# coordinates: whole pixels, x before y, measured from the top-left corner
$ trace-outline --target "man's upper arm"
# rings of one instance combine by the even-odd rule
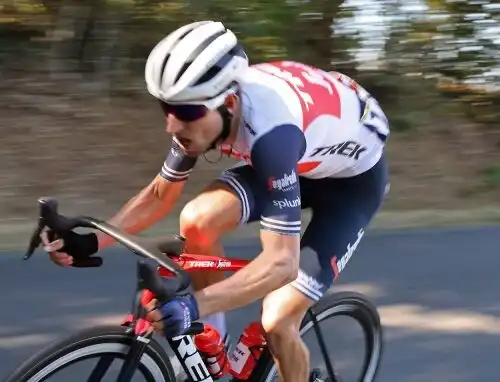
[[[258,139],[252,148],[251,159],[259,179],[267,189],[266,197],[261,217],[261,230],[271,232],[279,235],[273,235],[277,238],[284,236],[300,236],[301,220],[301,212],[300,189],[297,168],[297,163],[304,153],[306,146],[304,134],[298,127],[291,124],[285,124],[274,128]]]

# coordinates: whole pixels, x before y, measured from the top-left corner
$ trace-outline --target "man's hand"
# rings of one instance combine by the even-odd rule
[[[155,298],[145,305],[145,307],[148,313],[146,318],[152,323],[157,333],[167,338],[175,337],[184,334],[190,327],[192,322],[198,319],[199,317],[197,302],[192,294],[187,294],[176,298],[162,305],[161,306]]]
[[[43,232],[40,236],[46,252],[48,252],[51,260],[58,265],[63,266],[70,266],[74,265],[76,260],[91,256],[98,251],[98,244],[97,237],[94,233],[86,234],[80,234],[70,231],[62,237],[54,240],[54,235],[52,231],[48,230]]]
[[[64,245],[63,239],[58,239],[51,242],[48,237],[47,230],[41,233],[40,237],[42,241],[43,245],[43,249],[48,253],[51,260],[56,264],[60,266],[71,266],[73,262],[73,257],[64,252],[60,252]]]

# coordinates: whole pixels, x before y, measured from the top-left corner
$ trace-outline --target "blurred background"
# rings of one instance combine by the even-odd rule
[[[169,146],[161,112],[146,90],[143,75],[146,57],[157,41],[182,24],[202,19],[220,19],[237,34],[247,50],[252,63],[282,59],[297,60],[329,70],[338,70],[353,77],[379,100],[389,117],[392,133],[388,146],[391,176],[391,193],[375,225],[396,226],[499,220],[500,157],[499,153],[500,79],[500,5],[498,1],[328,0],[190,0],[0,0],[0,240],[2,249],[13,247],[31,229],[36,213],[36,198],[43,195],[57,196],[61,201],[61,211],[68,213],[81,213],[107,218],[154,177],[160,169]],[[177,213],[188,198],[234,161],[212,152],[208,159],[217,163],[213,165],[201,159],[174,214],[161,224],[170,231],[177,231]]]
[[[500,0],[468,0],[347,0],[0,0],[0,250],[13,253],[0,256],[2,298],[5,306],[16,307],[3,314],[0,329],[1,370],[6,373],[51,340],[86,326],[118,322],[129,307],[134,271],[132,256],[107,256],[105,268],[87,271],[56,268],[42,256],[28,263],[21,262],[16,250],[24,250],[37,213],[37,197],[49,195],[59,198],[62,212],[108,218],[152,179],[161,168],[170,143],[158,105],[147,92],[143,77],[146,56],[158,41],[178,26],[200,19],[222,20],[236,33],[247,50],[251,63],[283,59],[297,60],[350,75],[377,98],[389,117],[392,133],[387,146],[391,177],[391,193],[371,227],[431,226],[500,221],[500,62]],[[337,287],[364,293],[378,306],[386,333],[387,346],[380,379],[384,381],[498,381],[498,357],[500,328],[498,227],[480,230],[424,230],[420,233],[390,232],[367,236]],[[235,161],[212,152],[206,161],[201,157],[173,214],[145,234],[178,231],[178,214],[186,201]],[[332,336],[335,360],[358,361],[355,339],[342,323]],[[230,312],[228,321],[233,335],[238,336],[244,323],[258,311],[257,304],[249,310]],[[234,241],[229,252],[250,259],[257,251],[254,242]],[[257,238],[258,224],[233,233]],[[354,343],[339,342],[348,336]]]

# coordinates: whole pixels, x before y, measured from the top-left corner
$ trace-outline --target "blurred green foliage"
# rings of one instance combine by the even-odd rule
[[[495,1],[397,0],[290,0],[286,1],[274,0],[186,0],[170,1],[146,0],[2,0],[0,22],[0,58],[4,66],[14,70],[26,70],[30,67],[42,70],[41,62],[51,62],[50,71],[88,73],[110,82],[112,91],[141,90],[141,79],[145,58],[155,43],[176,27],[195,20],[206,19],[221,20],[237,33],[253,62],[286,58],[299,60],[327,69],[334,69],[355,77],[377,96],[383,105],[395,114],[395,129],[411,130],[412,121],[407,117],[409,104],[415,113],[420,109],[429,112],[429,104],[443,94],[450,102],[458,100],[462,106],[456,108],[466,116],[484,124],[495,124],[498,118],[498,76],[499,42],[498,38],[500,7]]]

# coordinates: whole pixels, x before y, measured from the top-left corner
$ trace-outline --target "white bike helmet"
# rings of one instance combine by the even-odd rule
[[[220,22],[208,21],[199,21],[184,26],[176,30],[160,41],[152,50],[147,60],[145,68],[145,77],[149,93],[155,97],[167,103],[174,104],[196,104],[203,105],[210,109],[216,109],[222,105],[227,95],[235,91],[234,85],[238,76],[248,65],[248,59],[242,47],[238,44],[236,36]]]

